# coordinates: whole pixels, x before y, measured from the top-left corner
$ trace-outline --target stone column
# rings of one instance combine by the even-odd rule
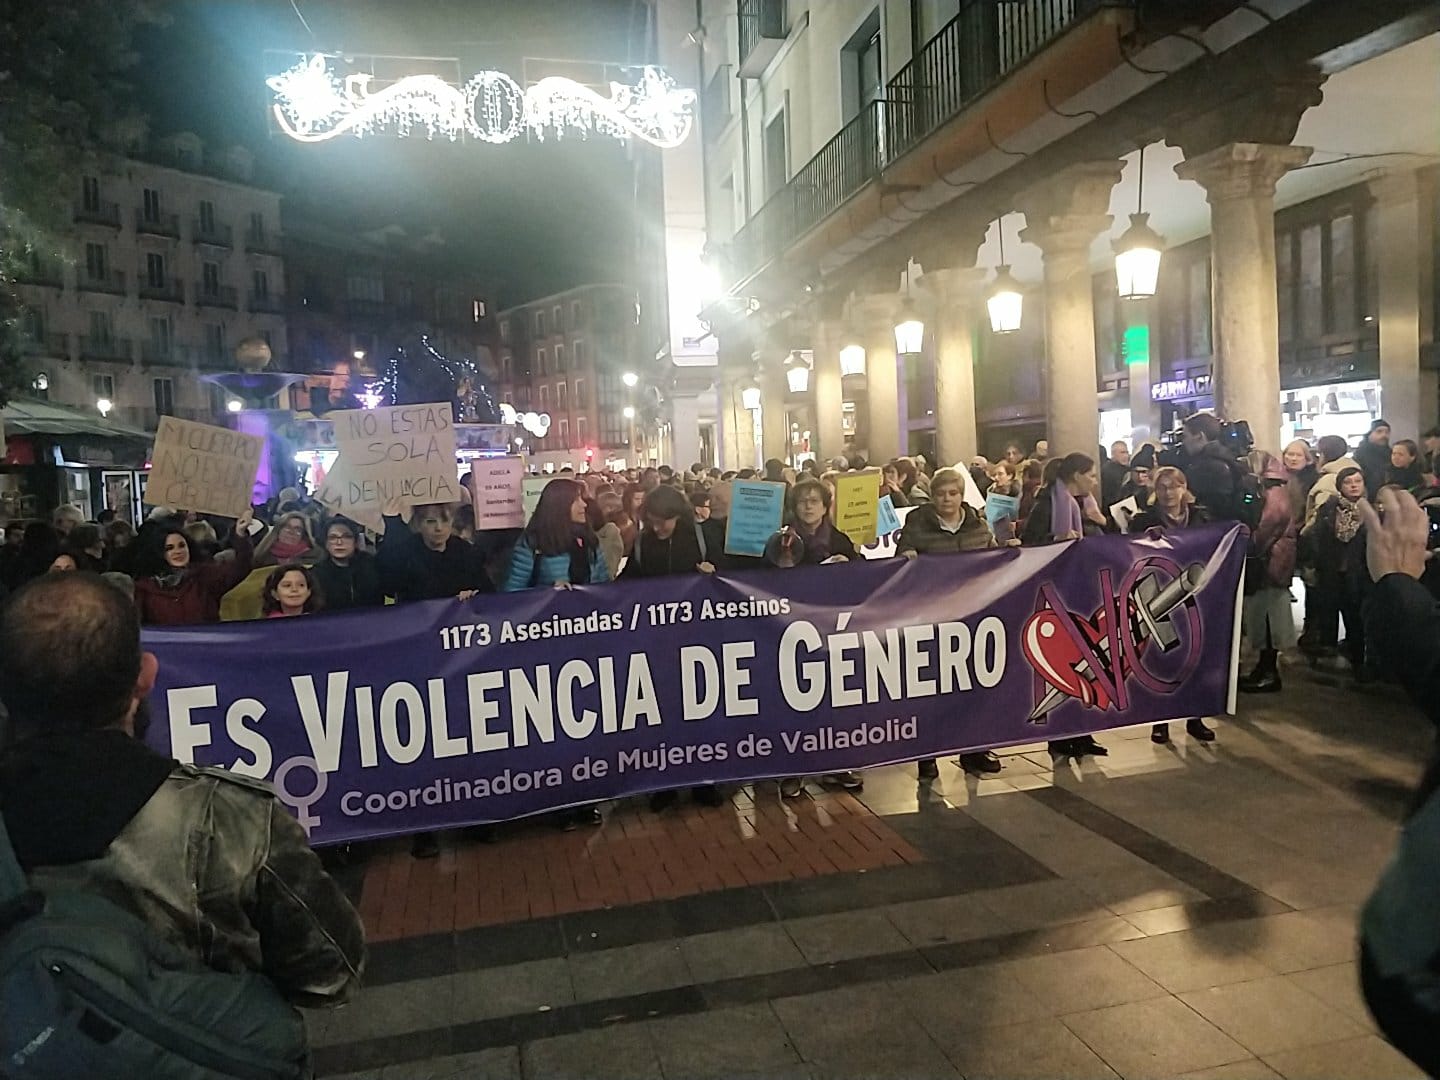
[[[1426,236],[1415,171],[1392,173],[1370,184],[1376,198],[1378,287],[1373,312],[1378,320],[1383,415],[1392,425],[1392,442],[1402,438],[1416,438],[1434,422],[1433,386],[1423,388],[1420,364],[1421,316],[1421,236]]]
[[[1098,383],[1089,252],[1094,239],[1109,229],[1113,219],[1107,212],[1111,190],[1121,177],[1122,161],[1086,162],[1071,166],[1019,195],[1016,206],[1025,213],[1027,224],[1020,234],[1021,240],[1038,245],[1044,254],[1047,433],[1052,456],[1078,451],[1093,455],[1098,442]]]
[[[816,424],[812,432],[817,458],[822,463],[845,452],[842,415],[844,397],[839,356],[840,349],[844,346],[844,325],[840,321],[826,318],[815,322],[811,338],[813,361],[811,384]]]
[[[789,354],[770,349],[760,362],[760,380],[758,384],[762,391],[761,425],[762,431],[762,456],[765,461],[772,458],[788,461],[790,440],[786,399],[788,389],[784,371],[784,359]]]
[[[1274,227],[1274,197],[1276,182],[1288,171],[1307,162],[1312,149],[1288,145],[1231,142],[1189,158],[1175,167],[1176,175],[1202,184],[1211,208],[1212,338],[1216,411],[1225,420],[1248,420],[1259,449],[1278,450],[1281,433],[1278,308]]]
[[[978,452],[974,373],[974,337],[980,291],[988,272],[982,268],[944,268],[926,273],[920,280],[935,294],[936,396],[936,413],[938,465],[968,464]]]
[[[899,384],[898,361],[895,344],[894,327],[900,304],[899,294],[881,294],[867,298],[860,308],[863,320],[862,340],[867,353],[866,374],[869,444],[865,449],[869,462],[881,462],[902,454],[906,448],[901,444],[898,396]]]

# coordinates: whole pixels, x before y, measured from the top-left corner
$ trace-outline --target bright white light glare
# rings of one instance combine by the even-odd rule
[[[634,388],[638,383],[638,376],[633,372],[625,372],[622,376],[622,381],[627,388]]]
[[[527,129],[538,139],[596,132],[624,141],[636,138],[666,150],[681,145],[689,134],[694,122],[695,90],[679,88],[659,67],[645,66],[637,84],[610,83],[608,99],[580,82],[557,76],[545,77],[524,91],[508,73],[481,70],[462,87],[453,86],[431,73],[404,77],[371,94],[371,74],[360,73],[341,78],[329,68],[326,54],[303,55],[294,67],[265,81],[274,94],[273,112],[280,129],[299,142],[321,142],[346,133],[361,136],[388,133],[403,137],[422,132],[431,140],[438,135],[453,140],[465,136],[496,144],[510,142]]]
[[[741,394],[741,399],[742,407],[747,410],[753,411],[761,408],[762,393],[759,387],[752,385],[742,389]]]
[[[865,375],[866,370],[866,352],[863,346],[855,342],[842,348],[839,353],[840,367],[842,377]]]
[[[987,307],[993,333],[1004,334],[1018,332],[1021,326],[1023,309],[1023,293],[1018,283],[1011,274],[1008,266],[1000,265],[997,270],[987,302]]]
[[[97,410],[104,416],[108,416],[109,411],[113,409],[113,404],[110,399],[102,397],[96,400],[96,404]]]
[[[623,417],[628,420],[633,420],[635,416],[635,409],[631,406],[626,406],[623,410]]]
[[[909,318],[897,324],[894,328],[894,332],[897,352],[901,354],[912,354],[921,352],[923,348],[924,324],[921,320],[914,318]]]
[[[518,419],[518,415],[513,405],[507,402],[499,403],[499,410],[502,424],[513,425],[517,423]]]
[[[232,398],[227,401],[226,406],[227,410],[231,413],[240,413],[243,409],[243,403],[240,399]]]

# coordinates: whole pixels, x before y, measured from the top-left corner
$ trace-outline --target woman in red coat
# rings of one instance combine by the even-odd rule
[[[1290,592],[1297,561],[1298,525],[1289,486],[1292,476],[1284,461],[1262,450],[1252,456],[1252,466],[1261,480],[1263,499],[1261,519],[1251,536],[1245,574],[1243,613],[1243,633],[1260,654],[1255,669],[1238,680],[1239,691],[1250,693],[1279,692],[1282,687],[1278,666],[1279,652],[1297,644]]]
[[[180,526],[157,528],[151,535],[138,563],[139,569],[135,585],[135,600],[143,625],[169,626],[219,622],[221,597],[249,574],[252,568],[253,549],[248,528],[252,513],[248,511],[236,522],[233,532],[234,558],[198,561],[190,540]]]

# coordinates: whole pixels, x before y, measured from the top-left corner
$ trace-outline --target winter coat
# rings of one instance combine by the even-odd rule
[[[462,591],[493,592],[494,586],[486,572],[484,553],[454,535],[443,550],[434,551],[397,516],[385,518],[386,530],[378,555],[385,592],[403,602],[457,597]]]
[[[618,525],[612,522],[607,522],[597,530],[601,553],[604,558],[609,575],[608,580],[613,580],[618,576],[621,563],[625,555],[625,544]]]
[[[135,602],[143,625],[177,626],[219,622],[221,601],[225,594],[247,577],[252,569],[253,549],[249,534],[239,529],[234,536],[234,559],[218,559],[190,564],[177,587],[166,587],[155,577],[139,577],[135,583]]]
[[[1133,536],[1144,533],[1148,529],[1158,529],[1163,532],[1172,530],[1177,527],[1168,523],[1163,517],[1158,507],[1153,505],[1146,508],[1131,518],[1129,534]],[[1188,521],[1184,528],[1194,528],[1211,523],[1215,518],[1203,507],[1197,503],[1190,505]]]
[[[842,556],[849,561],[855,561],[862,558],[850,537],[831,523],[824,523],[829,526],[828,551],[824,551],[817,545],[812,545],[810,537],[800,524],[792,522],[791,526],[796,532],[805,546],[800,565],[820,565],[828,558],[835,556]]]
[[[328,557],[321,559],[312,569],[324,600],[324,611],[348,610],[356,608],[382,606],[384,602],[384,590],[377,558],[368,552],[356,551],[347,564],[338,564]]]
[[[625,568],[620,575],[622,580],[694,572],[699,563],[709,560],[713,565],[719,553],[714,551],[706,533],[706,551],[702,553],[699,539],[704,527],[694,522],[681,520],[677,522],[671,537],[660,540],[648,528],[639,533]]]
[[[1349,542],[1341,542],[1336,533],[1336,520],[1340,502],[1339,498],[1326,501],[1320,508],[1313,523],[1304,530],[1303,540],[1307,563],[1315,568],[1320,579],[1333,581],[1344,576],[1364,576],[1365,552],[1365,531],[1362,527]]]
[[[1352,455],[1355,463],[1362,471],[1364,475],[1367,498],[1373,500],[1381,487],[1385,484],[1391,465],[1391,451],[1388,444],[1375,444],[1366,439],[1354,450]]]
[[[1359,467],[1357,461],[1349,454],[1331,462],[1327,462],[1320,468],[1318,477],[1310,489],[1307,500],[1305,520],[1301,530],[1308,530],[1313,524],[1320,508],[1338,493],[1336,478],[1339,472],[1352,467]]]
[[[1296,568],[1298,540],[1298,525],[1295,518],[1288,485],[1290,477],[1282,462],[1272,458],[1269,466],[1260,478],[1263,496],[1261,518],[1250,538],[1249,553],[1252,562],[1247,563],[1246,591],[1257,591],[1260,587],[1289,588]]]
[[[1181,466],[1189,489],[1198,503],[1206,509],[1212,519],[1228,519],[1232,517],[1235,503],[1237,463],[1233,454],[1218,442],[1208,442],[1194,455],[1185,455]]]
[[[576,585],[605,583],[611,580],[608,565],[599,545],[582,545],[576,540],[585,570],[581,580],[576,580],[575,561],[570,552],[551,555],[537,555],[528,536],[522,536],[513,550],[508,574],[502,585],[501,591],[514,592],[536,587],[550,587],[561,581]]]
[[[995,547],[996,541],[982,513],[963,503],[959,527],[954,533],[944,528],[933,503],[925,503],[914,509],[906,518],[897,545],[899,552],[914,551],[920,554],[935,554],[982,550]]]
[[[1292,516],[1298,527],[1303,527],[1307,513],[1307,505],[1310,493],[1319,478],[1319,470],[1311,463],[1298,472],[1292,473],[1286,470],[1286,483],[1287,495],[1290,501]]]
[[[1397,485],[1412,492],[1423,486],[1425,482],[1421,463],[1418,459],[1410,465],[1402,468],[1398,468],[1392,465],[1387,469],[1385,476],[1385,484]]]
[[[338,885],[325,873],[302,828],[267,783],[219,768],[180,764],[156,753],[120,729],[54,732],[17,741],[0,759],[0,810],[18,859],[36,889],[77,888],[106,895],[137,916],[173,947],[220,972],[263,972],[293,1004],[339,1004],[358,987],[364,962],[364,936],[360,918]]]

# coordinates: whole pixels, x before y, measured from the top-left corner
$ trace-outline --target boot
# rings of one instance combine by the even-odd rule
[[[1158,744],[1165,744],[1170,741],[1169,728],[1168,723],[1158,723],[1152,726],[1151,739],[1152,742]]]
[[[1255,668],[1248,674],[1239,678],[1237,686],[1240,691],[1246,693],[1274,693],[1282,690],[1282,683],[1278,670],[1278,654],[1276,650],[1262,650]]]
[[[997,754],[990,751],[980,751],[971,753],[961,754],[958,759],[961,766],[966,772],[980,774],[991,774],[998,773],[1003,767],[1002,763]]]
[[[1186,727],[1187,734],[1201,742],[1213,742],[1216,737],[1214,732],[1198,717],[1187,720]]]
[[[917,775],[920,780],[932,780],[937,779],[939,775],[938,765],[935,758],[929,758],[925,759],[919,759],[917,767]]]

